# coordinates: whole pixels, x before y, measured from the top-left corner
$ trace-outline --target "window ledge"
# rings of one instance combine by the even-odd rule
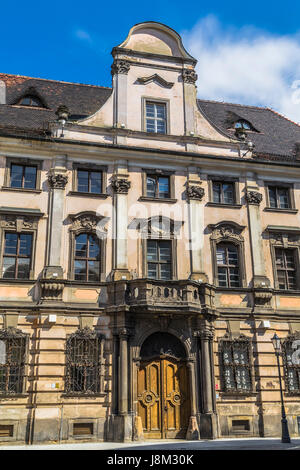
[[[242,206],[242,204],[227,204],[221,203],[207,202],[207,204],[206,205],[210,207],[218,207],[225,208],[236,209],[240,209]]]
[[[274,289],[274,294],[279,295],[294,295],[299,296],[300,294],[300,290],[298,289],[294,290],[280,289],[276,288],[278,289]]]
[[[172,204],[177,202],[177,199],[171,198],[156,198],[144,196],[142,196],[137,200],[141,201],[150,202],[169,203]]]
[[[65,398],[76,398],[76,399],[80,398],[84,399],[91,398],[103,397],[107,396],[107,392],[98,392],[100,393],[91,394],[77,393],[71,394],[73,393],[62,393],[61,396]]]
[[[37,189],[21,188],[15,188],[4,186],[3,185],[1,189],[4,191],[22,192],[35,193],[39,194],[43,191],[41,189]]]
[[[104,193],[93,193],[85,192],[73,191],[69,191],[68,196],[87,197],[101,199],[106,199],[109,195],[110,194]]]
[[[242,392],[236,391],[229,392],[229,391],[223,391],[219,392],[221,396],[226,398],[226,397],[230,398],[231,397],[246,397],[257,396],[259,392],[253,391]]]
[[[37,282],[37,279],[24,279],[6,278],[0,278],[0,283],[4,283],[23,284],[33,284]]]
[[[279,212],[295,214],[298,213],[298,209],[288,208],[280,208],[266,207],[265,206],[264,211],[271,212]]]

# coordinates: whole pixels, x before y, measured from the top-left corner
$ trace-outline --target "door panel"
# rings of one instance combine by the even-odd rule
[[[188,382],[187,371],[185,363],[165,357],[147,362],[142,362],[138,374],[138,413],[142,420],[145,437],[152,438],[184,438],[186,433],[190,412],[190,408]]]

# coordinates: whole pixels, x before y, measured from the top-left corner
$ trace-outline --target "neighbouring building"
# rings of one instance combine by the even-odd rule
[[[112,50],[112,88],[0,74],[0,443],[90,440],[126,441],[153,438],[182,438],[193,439],[241,436],[281,436],[281,410],[277,364],[271,339],[275,331],[282,340],[282,377],[290,434],[298,437],[300,432],[300,264],[300,126],[270,109],[197,99],[195,60],[185,49],[177,32],[162,24],[148,21],[132,27],[126,40]]]

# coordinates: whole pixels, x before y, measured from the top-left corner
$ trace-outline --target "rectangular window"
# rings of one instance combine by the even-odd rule
[[[295,353],[297,348],[292,348],[294,341],[286,340],[283,344],[285,371],[287,387],[290,393],[300,393],[300,366],[298,363],[298,357],[295,358]]]
[[[235,187],[234,183],[227,183],[215,181],[212,182],[213,201],[214,203],[225,204],[235,204]]]
[[[77,172],[77,191],[82,192],[96,194],[102,194],[102,171],[94,171],[90,170],[78,169]]]
[[[3,268],[2,266],[2,277],[9,279],[29,279],[30,275],[31,260],[32,254],[32,234],[7,232],[6,231],[4,239]]]
[[[228,243],[217,244],[216,255],[217,259],[217,263],[218,283],[220,287],[239,287],[240,285],[239,263],[238,254],[238,250],[236,246],[232,244]]]
[[[251,372],[249,356],[249,341],[239,341],[221,341],[221,360],[223,381],[224,391],[232,391],[247,392],[251,391],[252,387]]]
[[[278,288],[284,290],[296,290],[296,267],[295,250],[291,249],[275,248],[275,253],[276,271],[278,284]]]
[[[151,279],[157,279],[168,280],[172,278],[171,253],[171,241],[159,240],[147,240],[147,277]]]
[[[275,208],[286,209],[291,208],[290,197],[289,192],[289,188],[286,187],[268,186],[268,190],[270,207]]]
[[[93,423],[74,423],[73,426],[73,435],[76,436],[89,435],[93,435]]]
[[[166,109],[166,103],[158,103],[154,102],[146,101],[145,108],[145,122],[146,132],[166,134],[167,130]]]
[[[100,274],[100,246],[98,240],[96,236],[92,234],[82,233],[75,237],[75,246],[74,269],[74,274],[75,280],[84,281],[95,281],[99,280]]]
[[[36,189],[37,170],[37,166],[16,164],[12,163],[10,170],[10,187],[13,188]]]
[[[9,334],[3,335],[0,332],[0,348],[1,352],[0,357],[1,357],[0,364],[0,394],[15,394],[23,392],[23,384],[25,363],[26,347],[26,335],[21,333],[18,335]]]
[[[170,198],[170,180],[169,176],[147,175],[147,197],[158,198]]]
[[[94,331],[90,331],[88,329],[84,330],[78,331],[69,337],[67,341],[66,374],[66,393],[82,393],[91,394],[100,392],[100,344],[101,340]]]

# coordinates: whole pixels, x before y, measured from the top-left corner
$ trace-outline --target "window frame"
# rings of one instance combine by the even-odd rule
[[[89,285],[90,284],[98,284],[106,281],[106,244],[107,240],[105,228],[101,233],[101,237],[97,237],[96,223],[105,217],[96,215],[93,211],[85,211],[78,214],[70,214],[69,217],[71,219],[72,223],[69,230],[70,241],[69,246],[69,263],[68,280],[74,281],[73,283]],[[83,233],[90,234],[95,236],[99,239],[100,255],[100,260],[99,279],[96,281],[89,281],[75,280],[75,252],[76,244],[75,240],[76,236]],[[80,222],[86,218],[88,220],[87,224]]]
[[[233,208],[238,208],[242,207],[240,199],[239,182],[239,178],[233,177],[226,177],[208,176],[208,186],[209,200],[207,203],[208,206],[224,207]],[[213,183],[228,184],[233,184],[234,203],[214,202],[213,197]]]
[[[154,136],[152,135],[160,136],[169,135],[170,133],[170,100],[166,99],[161,99],[148,96],[143,96],[142,99],[142,113],[141,111],[142,120],[141,127],[142,131],[149,135]],[[147,130],[146,119],[146,106],[147,102],[157,104],[161,104],[165,105],[165,113],[166,111],[165,123],[166,129],[165,133],[152,132],[148,132]]]
[[[177,280],[177,240],[175,232],[175,222],[173,220],[163,216],[155,216],[145,220],[142,228],[141,229],[141,237],[142,259],[142,275],[144,279],[148,279],[147,243],[148,240],[152,240],[171,241],[171,280]],[[151,231],[151,224],[152,222],[156,223],[162,221],[162,222],[166,221],[168,223],[170,228],[168,232],[163,232],[158,235],[158,234]],[[149,277],[149,282],[155,281],[168,282],[167,280],[159,279],[161,280],[150,279]],[[178,223],[176,222],[177,225],[182,225],[182,222]]]
[[[34,235],[32,232],[25,232],[23,231],[19,232],[8,230],[4,230],[3,239],[3,244],[1,264],[1,279],[7,280],[8,282],[11,280],[30,280],[30,274],[32,270],[33,245]],[[20,246],[20,239],[22,234],[31,235],[31,251],[30,256],[23,256],[19,254]],[[17,235],[17,251],[16,255],[5,254],[6,240],[6,235],[10,233]],[[4,258],[6,257],[10,257],[15,259],[15,275],[13,278],[5,277],[3,276]],[[16,277],[17,272],[18,274],[19,259],[24,259],[29,259],[29,276],[25,278]]]
[[[267,230],[269,233],[269,241],[271,254],[274,285],[274,289],[279,291],[282,295],[283,292],[289,293],[294,292],[300,290],[300,251],[299,253],[300,246],[300,239],[297,231],[296,235],[293,229],[286,228],[286,231],[279,229],[275,230],[268,226]],[[278,277],[277,276],[276,256],[275,252],[276,248],[283,249],[289,249],[294,250],[295,254],[296,276],[296,289],[292,290],[292,289],[283,290],[285,289],[279,289]],[[289,243],[289,236],[295,236],[299,241],[296,243]]]
[[[244,238],[241,234],[245,227],[233,222],[224,221],[217,224],[212,224],[208,226],[212,231],[210,238],[211,248],[212,263],[213,275],[213,282],[215,286],[219,289],[231,289],[238,290],[247,287],[246,279],[245,258]],[[240,287],[223,287],[219,286],[218,277],[217,252],[217,245],[220,243],[232,243],[238,248],[240,284]],[[223,230],[228,233],[223,233]]]
[[[253,351],[252,342],[251,338],[246,336],[242,334],[237,337],[233,337],[227,333],[225,336],[219,339],[218,344],[219,372],[221,391],[222,395],[227,396],[239,395],[242,396],[247,396],[255,394],[255,375],[253,355]],[[235,385],[235,389],[226,389],[225,381],[224,358],[223,359],[224,346],[229,343],[233,354],[234,346],[240,343],[245,344],[245,349],[247,350],[248,360],[247,366],[245,366],[249,372],[250,384],[250,388],[246,390],[236,388],[237,382],[234,373]],[[226,367],[234,367],[234,372],[236,367],[233,363]]]
[[[142,168],[142,195],[138,200],[145,201],[153,201],[163,203],[163,202],[170,203],[174,203],[178,201],[175,197],[175,172],[173,171],[164,170],[147,168]],[[162,177],[169,177],[169,198],[152,197],[147,195],[147,176],[156,176],[157,178]]]
[[[16,191],[27,192],[33,192],[40,193],[42,192],[41,187],[41,181],[42,161],[38,160],[35,160],[27,158],[17,158],[6,157],[6,164],[4,177],[4,181],[3,185],[1,189],[4,190]],[[37,168],[36,175],[36,184],[35,188],[27,188],[21,187],[19,188],[11,187],[11,169],[12,165],[17,165],[25,167],[28,166],[33,166]],[[23,174],[24,176],[24,169]]]
[[[90,197],[93,198],[101,198],[103,199],[108,197],[107,190],[107,166],[103,165],[97,165],[89,163],[84,164],[82,163],[73,163],[72,174],[72,191],[69,192],[69,195]],[[97,193],[78,191],[78,171],[83,171],[94,172],[101,172],[101,187],[102,193]]]
[[[238,288],[242,286],[241,280],[240,265],[240,255],[238,246],[232,242],[220,241],[220,242],[216,244],[216,256],[217,254],[218,248],[220,245],[225,247],[226,251],[226,262],[228,259],[228,247],[231,246],[235,247],[237,254],[238,262],[236,266],[234,265],[230,265],[229,262],[227,264],[223,265],[218,264],[218,260],[216,258],[217,271],[218,285],[219,287],[232,288]],[[238,269],[238,273],[239,285],[237,286],[231,286],[230,283],[230,269],[232,268],[236,268]],[[220,286],[219,281],[219,268],[222,268],[226,270],[226,276],[228,284],[228,285],[224,286]]]
[[[9,208],[0,210],[0,227],[1,233],[0,237],[1,241],[0,262],[0,280],[7,282],[26,282],[34,280],[34,275],[36,255],[36,249],[39,219],[45,214],[23,209]],[[29,274],[29,278],[25,279],[11,279],[2,277],[3,263],[5,239],[5,232],[17,233],[32,234],[32,242],[31,261]]]
[[[78,330],[67,336],[65,344],[65,364],[64,387],[64,395],[77,397],[84,396],[102,396],[107,394],[104,391],[104,375],[105,371],[104,362],[104,347],[105,337],[96,330],[85,327],[83,328],[78,328]],[[94,366],[97,370],[93,373],[98,379],[97,388],[95,391],[87,390],[73,390],[71,385],[72,377],[72,367],[88,367],[84,361],[78,364],[72,362],[72,342],[76,342],[76,340],[85,342],[92,341],[96,343],[95,349],[97,353],[97,362],[95,361],[95,357],[93,357]]]
[[[265,190],[266,204],[265,211],[284,212],[297,213],[298,211],[295,206],[294,189],[294,184],[292,183],[285,183],[270,181],[266,181],[264,182],[265,186]],[[287,208],[273,207],[270,205],[269,188],[270,187],[275,187],[277,191],[277,189],[287,189],[288,191],[289,207]]]
[[[284,370],[285,388],[285,394],[289,396],[299,396],[300,394],[300,364],[294,365],[295,364],[292,365],[288,364],[287,357],[287,347],[295,341],[300,340],[300,332],[297,332],[293,334],[289,334],[282,342],[282,354]],[[289,385],[289,380],[288,376],[289,372],[290,369],[294,370],[294,368],[297,372],[298,378],[298,389],[293,391],[294,390],[290,390]]]
[[[153,239],[149,238],[146,243],[147,257],[147,279],[154,280],[164,281],[167,282],[173,279],[173,261],[172,244],[172,240],[160,239]],[[158,269],[156,270],[161,276],[161,265],[167,264],[170,265],[170,270],[171,272],[170,279],[163,279],[162,277],[150,278],[148,275],[149,270],[148,267],[149,264],[154,264],[156,265]],[[164,242],[168,242],[168,243],[170,247],[170,262],[160,260],[160,257],[159,252],[160,254],[159,246],[158,244]],[[157,261],[148,261],[148,243],[150,242],[154,242],[156,243],[156,247]]]
[[[4,341],[15,340],[19,340],[23,342],[23,348],[22,360],[20,363],[19,368],[21,369],[20,376],[20,390],[15,392],[3,391],[0,390],[0,397],[18,397],[26,395],[26,388],[28,368],[29,341],[30,335],[14,327],[9,326],[5,328],[0,329],[0,340]]]
[[[102,259],[101,247],[101,243],[96,234],[97,233],[92,233],[88,231],[86,232],[82,231],[81,233],[77,233],[75,236],[74,245],[74,253],[73,266],[74,280],[77,282],[95,282],[100,281],[102,269],[101,263]],[[79,235],[87,235],[87,255],[89,255],[90,240],[89,239],[90,236],[95,238],[97,242],[97,244],[99,248],[99,264],[98,279],[94,280],[89,280],[89,271],[88,267],[89,261],[97,261],[97,259],[88,256],[84,257],[76,257],[76,240]],[[76,279],[75,267],[76,261],[81,261],[85,262],[86,266],[85,273],[86,279]]]

